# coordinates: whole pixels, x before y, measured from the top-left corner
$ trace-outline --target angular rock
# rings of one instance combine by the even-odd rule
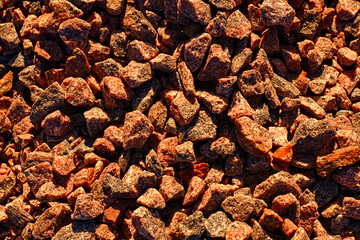
[[[142,206],[140,207],[139,207],[133,212],[132,216],[132,220],[135,228],[141,236],[145,239],[155,239],[164,240],[165,238],[165,224],[161,219],[160,215],[157,211],[152,209],[148,209]]]
[[[54,82],[41,93],[37,101],[32,105],[31,109],[30,118],[32,122],[37,123],[38,123],[44,119],[46,115],[58,109],[60,109],[64,107],[65,103],[65,93],[58,83]]]
[[[205,230],[203,213],[199,211],[195,211],[192,215],[188,216],[180,223],[179,230],[179,234],[181,239],[200,239],[203,234]]]
[[[271,137],[267,129],[259,125],[249,118],[247,117],[241,117],[236,119],[235,124],[237,128],[236,135],[238,141],[241,147],[243,148],[252,155],[260,157],[267,153],[272,147],[272,142]]]
[[[73,18],[68,20],[67,20],[60,24],[58,31],[61,39],[66,45],[68,47],[72,50],[76,49],[74,48],[80,48],[78,49],[84,50],[87,43],[88,37],[88,35],[90,31],[91,25],[87,22],[81,19],[77,18]]]
[[[226,76],[227,73],[230,68],[231,64],[231,62],[228,56],[223,50],[221,46],[217,44],[212,44],[210,47],[207,60],[203,68],[196,77],[201,81],[214,81],[218,79],[219,78]]]
[[[149,188],[135,201],[138,203],[152,209],[160,210],[164,209],[166,205],[165,201],[163,197],[159,192],[159,191],[154,188]]]
[[[268,209],[264,209],[263,213],[260,218],[259,221],[260,225],[261,225],[266,229],[271,232],[275,231],[280,228],[281,228],[283,221],[283,219],[276,213],[272,210]]]
[[[127,131],[123,132],[123,146],[125,150],[127,150],[133,148],[141,148],[144,144],[153,131],[155,129],[154,128],[149,121],[145,115],[144,115],[139,111],[136,110],[131,112],[126,113],[125,118],[124,125],[124,129],[127,129]]]
[[[122,75],[122,79],[132,88],[138,87],[139,86],[146,82],[150,81],[152,77],[152,73],[150,64],[148,63],[141,63],[133,61],[131,61],[123,70]]]
[[[153,70],[157,70],[165,72],[175,72],[176,70],[176,58],[170,55],[162,53],[161,53],[149,61],[151,66]]]
[[[132,191],[130,185],[116,177],[113,176],[109,174],[105,174],[102,180],[102,186],[104,193],[108,195],[112,198],[116,200],[117,199],[128,198],[132,196]]]
[[[161,194],[166,202],[171,201],[173,201],[183,197],[185,193],[184,188],[179,180],[172,176],[163,175],[160,180],[159,189],[160,194]]]
[[[250,217],[254,210],[255,206],[255,200],[251,197],[244,195],[240,194],[236,194],[238,195],[227,197],[221,204],[221,206],[224,211],[231,215],[233,219],[237,221],[246,222]]]
[[[109,118],[107,114],[101,109],[97,107],[94,107],[89,110],[85,112],[84,111],[84,115],[88,132],[91,137],[94,137],[98,135],[107,125],[110,119]]]
[[[299,186],[296,184],[295,180],[292,176],[292,175],[286,172],[282,171],[272,175],[267,179],[255,187],[254,193],[253,194],[255,198],[261,198],[268,202],[272,200],[276,196],[285,194],[290,193],[295,194],[293,195],[298,196],[301,194],[301,190]]]
[[[194,118],[197,114],[199,112],[200,106],[196,98],[193,99],[189,97],[186,97],[183,92],[178,92],[176,96],[172,101],[170,107],[170,112],[173,118],[182,126],[189,124]]]
[[[288,26],[293,22],[295,15],[295,10],[287,3],[288,2],[283,0],[279,1],[275,0],[265,0],[261,5],[260,9],[261,13],[261,17],[265,24],[269,26],[275,25]]]
[[[157,79],[153,79],[145,83],[136,89],[134,95],[132,102],[132,106],[134,110],[137,110],[141,112],[145,112],[153,103],[160,89],[160,84],[158,80]]]
[[[103,207],[99,201],[93,200],[93,195],[91,194],[80,194],[77,198],[75,205],[74,211],[72,217],[72,219],[77,220],[87,220],[95,218],[102,214],[104,211],[104,205]]]
[[[193,177],[192,177],[189,183],[188,188],[183,200],[183,205],[189,205],[195,203],[203,193],[205,189],[206,184],[204,180],[199,177],[195,176]]]
[[[205,226],[205,230],[206,230],[205,234],[213,238],[224,238],[225,236],[226,230],[228,225],[231,224],[231,221],[224,212],[220,211],[216,211],[218,212],[212,214],[206,219],[204,224]]]
[[[359,155],[360,148],[357,146],[351,146],[335,150],[331,153],[327,155],[323,156],[319,156],[316,161],[316,167],[318,175],[322,177],[325,177],[333,171],[339,168],[354,164],[360,160]]]
[[[332,141],[335,137],[335,132],[329,121],[326,119],[321,120],[317,120],[313,118],[309,118],[311,119],[306,119],[302,120],[296,129],[292,140],[290,145],[293,145],[293,149],[294,153],[303,153],[320,155],[332,151],[332,147],[333,141]]]
[[[134,8],[131,9],[127,11],[126,11],[123,22],[123,25],[126,30],[130,32],[131,35],[136,39],[146,42],[154,42],[154,41],[156,37],[156,31],[149,21],[148,21],[142,13]]]
[[[69,216],[67,216],[68,214],[68,210],[65,206],[61,205],[58,206],[50,207],[43,212],[35,222],[33,226],[32,234],[34,238],[39,239],[45,239],[52,238],[55,234],[62,226]]]
[[[235,38],[241,40],[250,36],[251,30],[251,24],[244,14],[239,10],[236,10],[228,17],[225,30],[227,38],[228,37],[230,37]]]
[[[124,51],[129,60],[133,60],[139,62],[149,61],[155,57],[159,54],[159,50],[158,49],[155,45],[145,42],[137,40],[133,40],[133,41],[129,43],[128,49],[126,53],[126,41],[124,44]]]
[[[250,117],[254,114],[254,110],[250,105],[247,100],[243,97],[240,91],[236,91],[233,95],[231,104],[229,108],[228,114],[227,114],[230,119],[234,121],[239,118],[242,117]]]
[[[275,76],[270,79],[273,86],[276,90],[277,94],[282,97],[296,98],[297,97],[301,94],[300,93],[299,89],[295,87],[292,83],[281,77],[275,74],[273,75]]]
[[[192,122],[191,123],[181,127],[178,132],[179,143],[180,142],[189,141],[193,141],[193,142],[197,141],[210,140],[215,138],[216,137],[217,125],[217,119],[209,113],[207,111],[201,110],[194,118]]]
[[[234,221],[227,227],[226,232],[225,239],[230,240],[246,240],[250,238],[252,234],[253,230],[252,229],[249,225],[244,222],[236,221]]]
[[[356,220],[360,220],[360,200],[350,197],[344,197],[342,204],[343,206],[342,214],[346,217],[349,217]]]
[[[202,34],[194,37],[189,40],[184,46],[184,59],[191,72],[198,70],[202,63],[208,49],[211,43],[212,38],[211,37],[208,33],[204,33]]]
[[[206,3],[201,0],[180,0],[178,4],[178,10],[181,15],[186,17],[192,20],[192,21],[200,23],[202,25],[207,25],[209,22],[211,18],[211,12],[210,5]]]

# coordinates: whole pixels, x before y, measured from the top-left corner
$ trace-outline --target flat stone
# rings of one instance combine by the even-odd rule
[[[254,210],[255,206],[255,200],[251,197],[244,195],[240,194],[236,194],[238,195],[227,197],[221,204],[221,206],[224,211],[231,215],[233,219],[237,221],[246,222],[250,217]]]
[[[159,192],[159,191],[154,188],[149,188],[135,201],[138,203],[152,209],[161,210],[165,208],[166,204],[164,199],[160,193]]]
[[[339,168],[354,164],[355,163],[359,161],[359,157],[358,157],[360,149],[358,146],[350,146],[344,148],[335,150],[331,153],[327,155],[318,157],[316,163],[316,167],[318,175],[322,177],[325,177],[333,171]]]

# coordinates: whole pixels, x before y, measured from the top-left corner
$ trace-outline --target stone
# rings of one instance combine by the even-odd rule
[[[302,120],[296,129],[292,140],[291,141],[292,146],[293,144],[293,149],[294,153],[302,153],[313,154],[318,155],[326,153],[332,150],[332,141],[335,136],[335,131],[330,123],[327,119],[317,120],[313,118],[309,118],[311,119],[306,119]]]
[[[250,63],[252,55],[253,54],[251,49],[249,48],[245,48],[245,49],[236,54],[233,58],[231,64],[231,73],[234,75],[238,74],[241,70],[242,70]],[[250,81],[254,79],[252,78],[248,79],[250,80]],[[238,82],[238,86],[240,86],[240,82]],[[251,81],[250,84],[252,83]],[[251,71],[250,73],[252,73]],[[256,81],[256,78],[255,79]]]
[[[111,76],[120,77],[121,74],[123,69],[121,65],[113,59],[112,58],[108,58],[108,59],[98,62],[94,64],[93,70],[99,78],[101,81],[104,77],[108,76]]]
[[[315,201],[318,205],[320,208],[326,205],[338,195],[338,188],[337,184],[325,181],[319,181],[314,184],[312,191],[314,193],[315,197]]]
[[[117,233],[108,226],[109,225],[104,224],[101,224],[96,228],[95,232],[96,236],[101,240],[115,240],[117,237]]]
[[[235,38],[241,40],[250,36],[251,30],[251,24],[249,20],[246,17],[240,10],[236,10],[228,17],[225,30],[227,38],[228,37],[230,37]]]
[[[251,234],[251,238],[254,240],[269,240],[273,239],[262,227],[256,220],[252,219],[251,220],[252,230],[253,230]]]
[[[75,205],[74,211],[72,217],[72,219],[77,220],[87,220],[95,218],[102,214],[104,212],[104,208],[101,204],[101,203],[93,199],[93,195],[91,194],[80,194],[77,198]]]
[[[125,118],[124,125],[124,129],[127,129],[127,131],[123,133],[123,146],[125,150],[127,150],[133,148],[141,148],[144,144],[153,131],[155,129],[154,128],[149,121],[146,116],[141,113],[140,111],[136,110],[131,112],[126,113]]]
[[[105,194],[110,195],[108,196],[115,200],[119,199],[128,198],[132,196],[132,190],[130,186],[130,185],[116,177],[115,177],[110,174],[105,174],[102,180],[102,188]]]
[[[143,170],[137,165],[131,165],[123,177],[122,181],[123,181],[129,185],[130,185],[132,192],[132,196],[135,197],[139,196],[143,191],[149,188],[153,188],[158,185],[157,184],[157,179],[155,174],[151,172],[144,170]]]
[[[159,159],[158,158],[156,151],[152,149],[146,156],[145,161],[146,169],[151,172],[155,173],[156,177],[159,178],[163,175],[163,170],[164,170]]]
[[[178,10],[181,16],[183,16],[192,20],[192,21],[200,23],[202,25],[207,25],[209,22],[211,18],[211,12],[210,5],[206,3],[201,0],[181,0],[178,4]]]
[[[179,229],[179,233],[180,239],[200,239],[203,234],[205,230],[204,218],[203,213],[199,211],[195,211],[192,215],[187,216],[180,224]]]
[[[266,0],[261,4],[260,9],[261,13],[261,17],[264,22],[267,26],[278,25],[285,26],[289,26],[293,22],[295,15],[295,11],[286,1]]]
[[[358,55],[356,52],[347,47],[342,47],[337,51],[337,55],[339,63],[342,65],[346,66],[350,66],[354,64]],[[360,6],[359,4],[359,8],[360,10]]]
[[[335,182],[344,186],[351,187],[355,187],[359,185],[360,183],[360,170],[359,166],[347,166],[332,174],[332,178],[334,181]]]
[[[175,147],[176,156],[175,154],[175,160],[179,162],[194,162],[196,159],[193,143],[191,141],[187,141]]]
[[[223,238],[225,237],[226,229],[229,224],[231,224],[231,221],[224,212],[220,211],[216,211],[218,212],[212,214],[206,219],[204,224],[205,226],[205,230],[206,230],[205,234],[213,238]]]
[[[338,13],[338,17],[342,20],[349,20],[353,18],[357,13],[360,9],[360,5],[357,1],[351,0],[339,0],[336,6],[336,12]]]
[[[300,227],[301,228],[298,228],[291,239],[292,240],[310,240],[310,239],[304,228]]]
[[[52,136],[62,136],[71,130],[71,122],[70,118],[58,110],[55,111],[45,117],[45,119],[41,122],[41,126],[44,130],[47,135]]]
[[[132,220],[135,228],[141,236],[145,238],[146,239],[155,239],[164,240],[165,238],[165,224],[161,219],[160,215],[156,210],[150,209],[145,208],[147,207],[140,206],[133,212],[132,216]]]
[[[165,201],[163,197],[159,192],[159,191],[154,188],[149,188],[135,201],[138,203],[147,207],[148,208],[157,209],[155,210],[160,210],[164,209],[166,205]]]
[[[35,222],[33,226],[32,235],[37,239],[45,239],[52,238],[55,234],[62,226],[63,222],[68,218],[69,213],[65,206],[61,205],[58,206],[50,207],[43,212]]]
[[[195,97],[194,99],[188,97],[187,98],[183,92],[178,92],[176,96],[172,101],[170,107],[170,112],[172,116],[177,122],[179,125],[183,126],[189,124],[195,117],[198,113],[200,108],[200,105]]]
[[[4,75],[0,80],[0,96],[2,96],[9,92],[12,89],[13,85],[13,73],[14,72],[10,71]]]
[[[123,80],[121,78],[113,76],[107,76],[102,79],[102,80],[100,84],[101,91],[104,97],[105,103],[108,107],[115,108],[118,104],[118,100],[130,100],[134,97],[134,92],[131,88],[124,84]]]
[[[9,54],[10,52],[10,55],[12,51],[16,51],[16,52],[20,50],[20,40],[14,24],[15,23],[9,22],[5,22],[7,23],[1,23],[0,26],[0,39],[4,45],[7,53]]]
[[[84,116],[86,123],[87,129],[90,136],[93,137],[97,136],[107,125],[110,119],[109,118],[107,114],[101,109],[97,107],[94,107],[89,110],[84,112]]]
[[[221,204],[222,209],[226,212],[231,215],[233,219],[237,221],[246,222],[250,217],[254,210],[255,206],[255,200],[251,197],[245,195],[239,194],[234,195],[236,196],[230,196],[225,199]]]
[[[224,137],[221,137],[211,143],[210,147],[210,151],[212,151],[219,155],[226,156],[235,154],[236,149],[235,144],[236,143],[231,142],[228,138]]]
[[[260,218],[259,221],[260,225],[261,225],[266,229],[271,232],[275,231],[280,228],[281,228],[283,223],[283,219],[276,213],[273,210],[269,209],[264,209],[263,213]]]
[[[319,217],[320,216],[318,212],[318,205],[315,203],[317,202],[311,202],[307,204],[300,207],[300,217],[298,225],[299,229],[301,227],[305,229],[306,233],[311,236],[313,229],[314,223]]]
[[[74,186],[78,187],[82,186],[86,188],[90,188],[91,183],[92,184],[94,176],[94,168],[90,167],[86,168],[84,168],[77,172],[73,177],[73,182]]]
[[[73,50],[77,48],[84,50],[87,43],[88,37],[88,35],[90,31],[91,25],[87,22],[81,19],[77,18],[73,18],[68,20],[67,20],[60,24],[58,31],[60,37],[67,47]]]
[[[253,230],[252,229],[247,223],[238,221],[235,221],[228,225],[228,226],[226,230],[225,239],[228,240],[246,240],[250,238],[252,234]]]
[[[24,171],[26,178],[28,184],[29,184],[31,190],[35,195],[41,186],[41,185],[47,182],[53,181],[53,177],[52,168],[49,162],[43,162],[39,164],[28,168]]]
[[[247,97],[251,96],[255,96],[264,94],[264,82],[262,81],[262,77],[259,71],[255,69],[250,69],[252,70],[248,70],[241,72],[243,73],[239,76],[238,85],[239,89],[240,89],[243,96]]]
[[[149,61],[150,60],[156,57],[159,53],[159,52],[158,48],[154,45],[150,43],[137,40],[134,40],[129,43],[128,47],[126,45],[126,41],[124,44],[124,51],[129,59],[129,60],[133,60],[139,62]],[[128,48],[127,53],[126,51],[126,47]],[[127,35],[123,34],[125,35],[124,37]]]
[[[270,135],[267,129],[259,125],[251,119],[247,117],[241,117],[236,119],[235,124],[237,128],[236,135],[238,141],[241,147],[251,154],[260,157],[267,153],[272,147],[272,140]]]
[[[257,69],[261,74],[263,77],[263,79],[270,78],[270,79],[274,77],[274,72],[271,64],[264,49],[260,48],[256,57],[254,61],[250,63],[250,65],[253,69]]]
[[[114,15],[120,15],[123,9],[124,3],[124,1],[120,0],[121,1],[115,0],[106,0],[106,10],[109,14]]]
[[[254,113],[255,112],[246,99],[241,93],[240,91],[236,91],[233,95],[231,104],[230,106],[227,114],[230,119],[234,121],[239,118],[242,117],[251,117]]]
[[[274,73],[274,78],[273,76],[270,80],[278,95],[282,97],[296,98],[297,97],[301,94],[300,93],[299,89],[295,87],[292,83],[281,77],[275,74]]]
[[[176,137],[168,137],[170,138],[166,138],[159,143],[157,150],[158,157],[160,162],[163,167],[166,167],[171,165],[175,163],[175,157],[176,153],[175,148],[178,144],[178,138]]]
[[[10,203],[5,206],[5,212],[8,216],[10,223],[19,228],[23,228],[29,222],[33,222],[34,220],[34,218],[26,211],[23,208],[19,203]]]
[[[189,182],[188,188],[183,200],[183,205],[190,205],[196,202],[204,192],[206,184],[204,180],[197,176],[193,176]]]
[[[157,79],[153,79],[143,84],[135,90],[134,96],[132,100],[132,106],[134,110],[137,110],[141,112],[144,112],[152,105],[156,98],[160,89],[160,84],[158,80]]]
[[[358,200],[352,197],[344,197],[342,204],[343,208],[342,209],[342,214],[346,217],[348,217],[356,220],[360,220],[360,206],[359,204],[360,200]]]
[[[298,199],[291,193],[289,193],[284,195],[280,195],[274,198],[272,202],[272,207],[271,209],[278,214],[283,217],[285,216],[291,219],[292,221],[297,222],[300,216],[300,203]]]
[[[197,77],[200,81],[214,81],[218,79],[218,78],[225,77],[231,65],[231,62],[228,56],[223,50],[221,46],[217,44],[212,44],[210,47],[207,59],[204,66],[200,71]]]
[[[159,187],[159,191],[160,193],[163,197],[166,202],[170,201],[174,201],[183,197],[185,193],[184,188],[179,180],[172,176],[163,175],[160,179]]]
[[[347,147],[335,150],[331,153],[327,155],[323,156],[319,156],[316,161],[316,166],[317,172],[319,176],[324,177],[331,173],[333,171],[339,168],[354,164],[355,163],[359,161],[359,156],[358,158],[359,151],[359,147],[357,146],[350,146],[348,147]]]
[[[43,41],[38,41],[35,46],[34,51],[37,55],[46,60],[52,62],[60,62],[64,60],[66,58],[65,57],[60,47],[55,41],[47,40],[41,40]]]
[[[175,72],[176,70],[176,58],[170,55],[162,53],[161,53],[149,61],[152,69],[155,70],[157,70],[165,72]]]
[[[145,17],[142,13],[134,8],[129,9],[131,10],[126,10],[125,15],[123,21],[123,25],[126,30],[130,32],[130,35],[136,39],[146,42],[154,42],[154,41],[156,37],[156,31],[152,25]]]
[[[199,35],[192,38],[186,43],[185,43],[183,51],[184,51],[184,59],[191,72],[197,71],[201,65],[206,55],[206,53],[211,43],[212,37],[207,33],[203,33]]]
[[[201,211],[205,213],[209,213],[213,212],[218,209],[220,205],[226,198],[234,193],[239,187],[235,185],[228,185],[216,183],[211,183],[208,188],[203,195],[201,201],[197,207],[197,210]]]
[[[127,84],[129,86],[132,88],[138,87],[139,86],[146,82],[150,81],[152,77],[151,67],[149,63],[141,63],[133,61],[130,61],[128,65],[124,68],[122,74],[122,78]]]
[[[236,154],[227,157],[225,165],[224,170],[225,175],[234,177],[239,175],[243,174],[244,164],[244,160],[238,153],[234,153]]]
[[[97,138],[93,144],[94,149],[99,151],[104,152],[111,153],[115,151],[115,147],[114,146],[110,141],[105,138]]]
[[[185,94],[190,97],[194,97],[195,95],[195,88],[194,79],[192,74],[190,70],[187,66],[187,65],[184,61],[180,60],[177,65],[177,70],[179,74],[180,79],[184,89]]]
[[[295,181],[291,174],[288,173],[283,171],[278,172],[272,175],[264,181],[256,186],[254,191],[253,194],[255,198],[261,198],[265,200],[267,202],[271,201],[276,196],[285,194],[290,193],[294,194],[297,198],[301,193],[301,189],[300,188]]]
[[[66,61],[66,65],[65,69],[66,73],[68,76],[77,77],[83,77],[88,74],[91,70],[91,67],[85,54],[81,49],[77,48],[75,48],[73,52],[73,55],[69,57]]]
[[[286,218],[284,218],[284,223],[283,221],[282,229],[281,229],[285,236],[290,239],[297,230],[298,228],[290,219]]]
[[[65,103],[65,93],[59,84],[60,83],[54,82],[41,93],[39,97],[34,103],[31,108],[30,117],[31,121],[35,123],[39,123],[41,121],[50,113],[58,109],[60,109],[64,107]]]
[[[86,53],[89,63],[92,64],[103,61],[105,61],[107,60],[111,52],[111,50],[109,47],[101,45],[102,44],[89,39],[88,44],[84,52]]]
[[[96,239],[95,230],[95,223],[93,222],[81,221],[81,224],[79,224],[79,220],[78,222],[67,225],[63,227],[54,235],[52,239],[54,240],[71,239],[85,239],[94,240]],[[87,227],[82,226],[83,224],[87,224]],[[78,228],[77,225],[81,225]]]
[[[301,69],[301,58],[299,52],[296,47],[290,46],[285,46],[287,47],[282,47],[281,51],[281,55],[283,58],[285,62],[285,64],[288,69],[289,70],[296,73],[300,73]]]
[[[42,202],[50,202],[57,201],[57,200],[65,198],[67,191],[66,193],[66,189],[61,186],[57,186],[52,182],[47,182],[42,185],[41,186],[35,196],[37,200],[41,201]]]

